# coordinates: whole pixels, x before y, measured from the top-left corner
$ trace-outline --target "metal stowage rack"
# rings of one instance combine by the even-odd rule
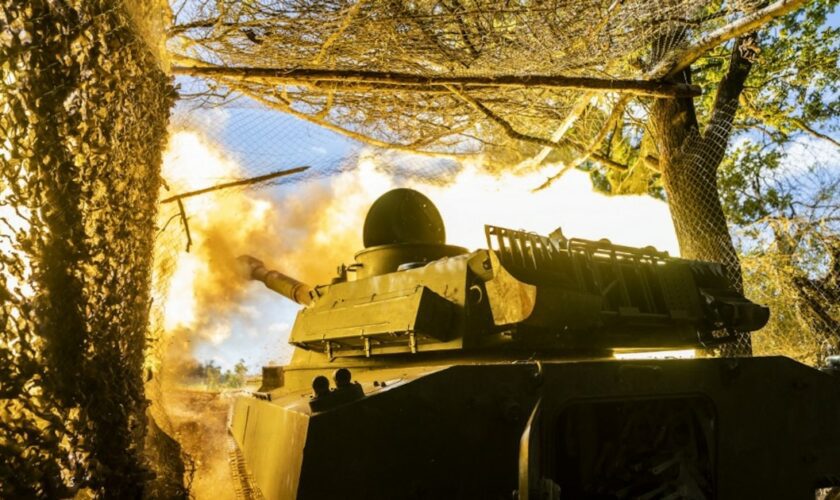
[[[594,241],[581,239],[566,239],[558,230],[552,238],[533,233],[487,225],[485,229],[488,247],[496,252],[502,265],[520,280],[537,285],[568,288],[599,295],[605,300],[605,313],[613,312],[622,315],[650,315],[672,317],[663,292],[663,280],[672,281],[662,268],[668,258],[667,252],[661,252],[652,247],[636,248],[612,244],[607,240]]]

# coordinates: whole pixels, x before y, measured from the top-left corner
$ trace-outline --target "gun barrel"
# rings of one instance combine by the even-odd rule
[[[266,287],[300,304],[307,306],[313,302],[313,290],[310,286],[291,277],[277,271],[266,268],[263,262],[258,259],[244,254],[237,259],[245,268],[249,279],[260,281],[264,283]]]

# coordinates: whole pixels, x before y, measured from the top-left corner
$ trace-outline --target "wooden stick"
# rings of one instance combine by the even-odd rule
[[[179,198],[174,201],[177,201],[179,207],[180,215],[185,231],[187,239],[186,252],[189,252],[192,244],[192,240],[185,209],[181,199]]]
[[[276,178],[290,175],[302,172],[310,168],[309,166],[302,166],[286,170],[277,171],[267,174],[255,177],[220,184],[197,190],[178,194],[164,199],[159,203],[168,203],[176,201],[180,204],[182,199],[207,193],[219,190],[233,187],[249,185],[267,181]]]
[[[557,88],[607,92],[615,92],[663,98],[694,97],[701,95],[701,89],[693,85],[657,81],[606,79],[552,75],[451,76],[443,75],[428,76],[405,73],[317,68],[281,68],[202,66],[173,66],[172,73],[201,77],[218,78],[265,79],[277,84],[296,85],[307,85],[316,82],[333,82],[337,88],[346,85],[358,88],[360,83],[394,85],[403,85],[408,90],[414,90],[418,87],[431,88],[445,86],[469,87],[474,85],[517,88],[530,87]]]

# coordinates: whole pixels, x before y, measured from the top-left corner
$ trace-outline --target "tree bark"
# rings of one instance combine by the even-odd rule
[[[693,104],[686,100],[659,102],[653,106],[652,118],[656,131],[656,140],[659,150],[659,164],[682,256],[687,258],[718,262],[724,265],[731,280],[741,289],[741,273],[738,258],[731,239],[719,197],[716,175],[719,162],[714,162],[710,155],[705,155],[702,138],[697,130]],[[725,144],[714,146],[725,150]]]

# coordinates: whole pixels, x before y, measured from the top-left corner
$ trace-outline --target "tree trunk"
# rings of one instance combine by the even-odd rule
[[[682,256],[688,258],[721,263],[731,281],[741,290],[742,282],[740,263],[730,235],[720,201],[716,175],[719,161],[715,162],[711,155],[704,153],[705,145],[699,134],[692,100],[687,99],[671,100],[659,99],[653,106],[651,116],[655,138],[659,151],[659,163],[671,213]],[[734,343],[725,345],[721,350],[721,355],[747,356],[752,353],[749,335],[740,335]]]
[[[689,99],[674,100],[657,100],[652,109],[652,122],[655,127],[655,137],[659,151],[659,163],[682,256],[688,258],[723,263],[730,279],[741,289],[741,272],[739,260],[730,236],[720,200],[716,177],[719,161],[711,149],[725,149],[726,144],[708,144],[699,135],[693,104]]]
[[[756,38],[752,35],[739,39],[735,44],[727,73],[720,83],[709,122],[701,135],[692,98],[656,99],[651,111],[651,123],[659,154],[659,163],[682,256],[687,258],[721,263],[724,267],[728,276],[737,289],[742,290],[742,279],[739,259],[731,238],[720,200],[717,182],[717,170],[725,154],[740,94],[751,66],[751,57],[756,47]],[[751,355],[750,337],[740,334],[737,341],[724,347],[721,351],[723,355]],[[676,76],[680,81],[691,84],[690,68]]]

